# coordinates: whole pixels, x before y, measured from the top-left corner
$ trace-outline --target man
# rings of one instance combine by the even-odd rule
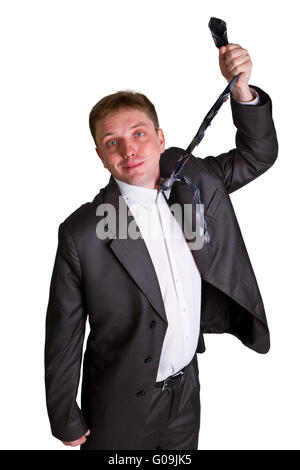
[[[175,220],[170,209],[174,203],[182,207],[193,204],[191,188],[177,181],[167,195],[157,191],[161,180],[169,176],[183,150],[175,147],[165,150],[164,133],[159,127],[154,105],[142,94],[122,91],[105,97],[96,104],[90,114],[90,127],[100,159],[111,175],[108,185],[100,190],[93,201],[82,205],[59,226],[59,241],[51,282],[46,324],[45,361],[45,375],[47,406],[53,435],[68,445],[89,449],[197,449],[200,420],[199,384],[197,354],[205,351],[203,333],[230,333],[255,352],[266,353],[269,349],[269,332],[262,299],[230,199],[229,194],[255,179],[271,167],[277,157],[278,147],[270,97],[260,88],[248,85],[252,67],[248,51],[237,44],[229,44],[219,49],[219,61],[221,72],[228,82],[236,75],[241,74],[232,92],[231,107],[236,128],[236,148],[216,157],[190,158],[183,171],[199,188],[211,242],[193,250],[180,224],[167,225]],[[84,357],[81,410],[76,403],[86,319],[88,316],[91,329]],[[129,221],[122,219],[124,206],[128,209]],[[114,217],[107,216],[112,207]],[[160,236],[154,237],[151,228]]]

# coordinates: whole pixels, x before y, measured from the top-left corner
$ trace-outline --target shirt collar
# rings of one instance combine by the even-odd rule
[[[135,203],[138,203],[148,207],[152,204],[157,203],[158,199],[158,190],[129,184],[121,181],[115,177],[114,178],[118,185],[121,193],[123,197]],[[168,199],[169,197],[170,190],[164,192],[167,193],[166,196]],[[162,178],[159,179],[162,181]]]

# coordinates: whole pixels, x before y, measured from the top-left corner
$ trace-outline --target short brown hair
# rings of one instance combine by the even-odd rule
[[[148,98],[143,94],[130,90],[123,90],[106,96],[96,103],[89,114],[89,127],[95,143],[97,147],[96,136],[96,122],[101,119],[105,118],[109,114],[122,108],[140,109],[145,112],[152,121],[157,132],[159,128],[159,123],[156,111],[154,106]]]

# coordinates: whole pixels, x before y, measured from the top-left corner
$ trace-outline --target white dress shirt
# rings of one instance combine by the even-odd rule
[[[169,197],[170,190],[158,193],[158,190],[132,185],[121,181],[115,178],[121,193],[138,226],[151,258],[158,280],[168,322],[168,325],[162,349],[156,381],[160,381],[177,372],[191,362],[196,351],[200,332],[201,310],[201,277],[192,254],[185,239],[181,228],[172,213],[165,199]],[[252,102],[239,102],[243,104],[259,104],[260,100],[259,96],[255,90],[250,88],[255,98]]]
[[[193,358],[197,347],[200,325],[201,291],[201,277],[191,252],[184,237],[183,232],[177,221],[171,212],[162,192],[158,193],[158,189],[153,189],[131,185],[116,179],[121,193],[127,204],[138,226],[151,258],[157,276],[168,322],[168,325],[162,349],[156,381],[160,381],[177,372],[189,363]]]

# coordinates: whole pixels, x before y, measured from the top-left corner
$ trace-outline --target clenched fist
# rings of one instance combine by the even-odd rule
[[[234,87],[232,93],[235,97],[241,101],[251,101],[253,98],[248,85],[252,68],[252,62],[247,49],[242,48],[241,45],[230,43],[219,48],[219,62],[221,73],[226,79],[228,83],[237,75],[240,74],[239,78]]]

